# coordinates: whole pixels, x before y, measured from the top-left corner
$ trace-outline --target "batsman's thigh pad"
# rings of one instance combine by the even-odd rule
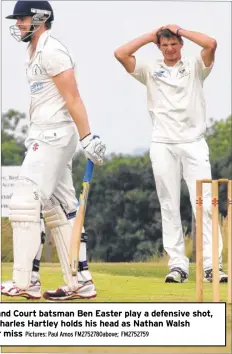
[[[30,284],[33,260],[35,257],[40,246],[40,215],[41,205],[39,195],[35,186],[31,181],[27,180],[19,179],[15,185],[13,195],[9,207],[9,219],[10,219],[13,231],[13,251],[14,257],[13,278],[20,289],[26,289]]]
[[[71,124],[67,124],[66,126],[57,128],[48,128],[45,130],[39,130],[30,128],[29,135],[26,144],[28,149],[24,161],[20,170],[20,176],[27,178],[34,182],[38,187],[44,199],[50,199],[55,190],[57,185],[62,177],[68,163],[73,157],[76,150],[78,139],[75,123]]]
[[[66,284],[68,284],[71,278],[70,257],[70,244],[72,232],[72,226],[60,205],[48,210],[44,210],[43,213],[45,224],[50,231],[54,240],[56,247],[61,266],[64,278]]]

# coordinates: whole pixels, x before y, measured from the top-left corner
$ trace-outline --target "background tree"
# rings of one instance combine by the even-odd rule
[[[232,114],[225,120],[215,121],[211,120],[211,124],[207,131],[206,137],[209,147],[211,164],[212,168],[212,175],[214,179],[227,178],[232,180]],[[219,190],[219,205],[220,213],[224,216],[226,216],[227,210],[227,188],[226,184],[221,184]]]
[[[13,110],[9,110],[8,112],[2,114],[1,127],[1,160],[3,166],[14,165],[21,165],[24,158],[26,148],[25,150],[24,142],[27,132],[26,114]]]
[[[224,157],[232,154],[232,115],[230,115],[226,120],[214,121],[212,118],[210,121],[210,125],[207,129],[206,135],[206,139],[209,146],[210,155],[210,159],[213,161],[217,161],[224,158]]]
[[[160,206],[157,195],[149,154],[145,152],[143,156],[123,155],[113,154],[107,157],[103,166],[94,170],[94,175],[89,197],[85,226],[89,234],[88,248],[90,259],[113,262],[136,261],[143,261],[163,254]],[[231,141],[232,129],[231,116],[224,120],[212,122],[207,131],[206,137],[209,144],[213,178],[232,178],[232,145]],[[20,165],[23,161],[25,150],[23,142],[27,130],[25,126],[25,115],[19,112],[11,110],[2,116],[2,165]],[[192,210],[189,199],[189,195],[186,184],[182,181],[180,208],[184,233],[191,233]],[[79,196],[86,160],[80,151],[75,157],[73,163],[73,175],[74,185]],[[8,242],[10,233],[6,233],[10,226],[3,225],[4,240],[2,248],[3,259],[10,261]],[[220,212],[226,217],[226,199],[227,187],[223,184],[220,188]]]

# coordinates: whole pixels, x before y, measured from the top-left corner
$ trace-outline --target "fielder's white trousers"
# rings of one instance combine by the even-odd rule
[[[181,179],[183,178],[187,185],[194,214],[196,213],[196,179],[211,179],[211,168],[209,160],[209,150],[206,141],[203,139],[190,143],[174,144],[158,143],[152,142],[150,150],[150,154],[157,192],[161,208],[162,223],[163,241],[164,248],[169,256],[169,268],[178,267],[182,268],[185,272],[189,273],[189,260],[185,255],[183,233],[180,214],[180,195]],[[212,268],[212,239],[211,184],[204,184],[203,193],[203,262],[204,270]],[[219,261],[221,267],[222,237],[219,229]]]

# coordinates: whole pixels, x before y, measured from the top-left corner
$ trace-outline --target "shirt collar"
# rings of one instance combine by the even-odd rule
[[[45,43],[47,39],[50,35],[51,31],[50,30],[46,30],[40,37],[38,42],[37,44],[36,51],[37,53],[42,51],[44,47]]]
[[[168,66],[164,63],[164,59],[161,60],[160,65],[161,66],[167,69],[176,68],[177,68],[182,65],[184,64],[185,60],[185,58],[181,58],[174,66]]]
[[[46,31],[42,33],[42,34],[39,38],[36,48],[35,55],[35,57],[37,53],[42,51],[46,42],[47,38],[49,37],[51,32],[50,30],[46,30]],[[30,52],[30,44],[29,42],[28,48],[28,52]]]

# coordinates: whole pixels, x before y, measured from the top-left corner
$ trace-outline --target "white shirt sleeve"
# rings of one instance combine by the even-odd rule
[[[147,62],[140,58],[135,58],[136,62],[134,72],[130,73],[133,77],[143,84],[146,85],[149,71],[149,66]]]
[[[200,54],[196,59],[196,70],[198,75],[202,81],[204,81],[210,73],[213,67],[214,63],[214,62],[208,67],[206,67],[202,58]]]
[[[74,68],[74,64],[70,55],[67,51],[61,48],[57,48],[43,53],[43,65],[48,75],[48,76],[52,77],[58,75],[58,74],[67,70],[71,68]]]

